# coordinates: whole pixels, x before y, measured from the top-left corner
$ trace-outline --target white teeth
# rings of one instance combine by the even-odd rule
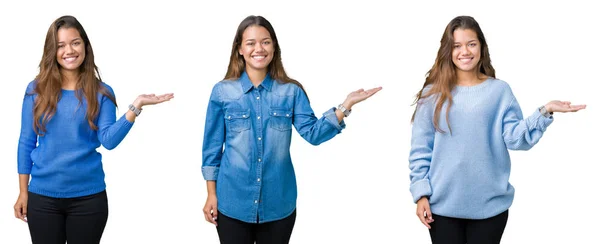
[[[69,57],[64,59],[66,60],[64,61],[70,62],[74,61],[76,58],[77,57]]]
[[[267,56],[254,56],[251,58],[258,59],[263,59]]]

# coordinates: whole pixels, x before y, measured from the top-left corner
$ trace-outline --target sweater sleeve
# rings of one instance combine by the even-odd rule
[[[116,105],[107,97],[102,95],[100,98],[100,109],[98,117],[98,130],[97,135],[100,142],[106,149],[111,150],[115,148],[125,137],[128,133],[133,125],[133,123],[127,120],[125,114],[118,120],[116,120]],[[116,99],[114,92],[111,87],[103,83],[110,93]]]
[[[432,157],[435,134],[435,128],[433,122],[433,117],[434,99],[428,98],[422,99],[418,102],[412,128],[411,148],[409,157],[410,179],[410,190],[414,202],[417,202],[422,196],[430,196],[432,193],[432,189],[429,180],[429,171]]]
[[[503,116],[503,138],[508,149],[515,150],[528,150],[534,146],[541,138],[546,129],[553,121],[553,117],[547,118],[542,115],[538,109],[531,115],[527,118],[523,119],[522,111],[515,97],[512,95],[512,99]]]
[[[21,131],[18,146],[18,157],[17,155],[18,173],[21,174],[30,174],[32,169],[33,163],[31,156],[32,151],[36,148],[37,142],[38,137],[34,130],[33,119],[34,99],[35,101],[34,90],[34,82],[31,82],[27,88],[23,100],[22,110],[21,127]]]

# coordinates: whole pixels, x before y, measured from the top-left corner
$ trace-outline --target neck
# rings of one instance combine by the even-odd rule
[[[74,90],[76,89],[76,85],[79,77],[79,72],[71,70],[67,70],[61,69],[60,74],[61,72],[62,82],[62,89],[70,90]]]
[[[265,78],[267,74],[267,70],[266,69],[262,70],[257,70],[247,67],[246,68],[246,72],[252,84],[256,87],[258,87],[262,82]]]
[[[457,85],[464,86],[471,86],[476,85],[481,83],[487,79],[487,76],[484,75],[476,71],[465,71],[457,70]]]

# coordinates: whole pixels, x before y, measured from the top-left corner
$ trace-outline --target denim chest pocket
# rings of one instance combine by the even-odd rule
[[[250,128],[250,119],[249,121],[250,114],[250,110],[229,110],[225,112],[225,118],[227,129],[228,127],[227,131],[240,132],[251,129]]]
[[[290,109],[275,108],[271,108],[269,111],[270,119],[269,124],[270,128],[281,131],[287,131],[291,130],[292,123],[292,119],[293,111]]]

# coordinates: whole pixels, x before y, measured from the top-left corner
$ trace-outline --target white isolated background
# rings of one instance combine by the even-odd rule
[[[3,94],[0,98],[3,120],[0,132],[0,243],[30,243],[27,225],[14,218],[12,207],[18,195],[16,156],[20,127],[21,103],[26,86],[37,74],[47,28],[56,18],[66,14],[77,16],[89,35],[102,77],[116,92],[120,116],[138,94],[175,92],[175,98],[167,103],[145,108],[125,140],[112,152],[102,149],[110,212],[102,243],[218,243],[216,229],[204,220],[202,212],[206,197],[206,187],[201,175],[201,149],[206,108],[211,88],[226,72],[232,41],[238,25],[247,15],[263,15],[273,24],[279,39],[286,72],[305,86],[317,116],[340,103],[351,90],[383,86],[381,92],[363,103],[356,105],[343,133],[318,147],[311,146],[295,132],[291,150],[299,187],[298,216],[290,243],[430,243],[427,229],[418,221],[409,191],[408,155],[410,148],[412,102],[435,58],[445,25],[457,15],[471,15],[477,19],[487,39],[497,76],[510,84],[526,116],[550,100],[559,99],[588,104],[587,109],[574,114],[558,114],[539,144],[527,152],[511,152],[513,167],[510,181],[517,189],[502,243],[588,243],[596,241],[596,222],[600,215],[595,209],[597,188],[599,100],[596,89],[600,38],[597,29],[600,19],[591,2],[577,1],[412,1],[408,2],[384,1],[103,1],[3,1],[0,6],[1,39],[0,78]]]

